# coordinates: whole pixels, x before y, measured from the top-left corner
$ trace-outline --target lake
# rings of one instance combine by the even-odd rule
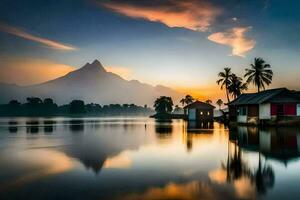
[[[299,187],[300,179],[300,128],[278,128],[260,129],[253,127],[238,127],[230,130],[218,123],[204,124],[193,124],[181,120],[161,121],[145,118],[8,118],[0,118],[0,199],[81,199],[123,199],[127,200],[136,199],[250,199],[300,199],[300,191]]]

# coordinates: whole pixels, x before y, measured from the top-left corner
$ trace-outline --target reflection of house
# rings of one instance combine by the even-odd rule
[[[200,101],[196,101],[192,103],[184,107],[184,108],[187,112],[188,120],[191,121],[212,121],[214,116],[214,115],[213,111],[215,107],[210,104],[205,103]]]
[[[249,151],[258,151],[262,153],[267,157],[279,160],[280,161],[286,163],[292,159],[300,157],[300,132],[298,128],[288,127],[271,128],[265,129],[261,129],[254,127],[238,127],[237,129],[231,130],[238,136],[234,138],[237,140],[240,147]]]
[[[235,100],[229,104],[229,113],[231,121],[235,121],[239,123],[254,124],[259,124],[260,122],[275,123],[297,122],[298,120],[300,123],[300,97],[295,93],[285,88],[281,88],[277,89],[266,90],[258,93],[253,93],[243,94]]]

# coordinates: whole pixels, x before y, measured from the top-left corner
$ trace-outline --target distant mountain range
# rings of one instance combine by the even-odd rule
[[[15,99],[20,101],[24,101],[26,97],[33,96],[44,98],[48,97],[53,98],[56,103],[61,104],[69,103],[72,99],[79,99],[83,100],[87,103],[93,102],[102,104],[121,103],[134,103],[138,105],[142,105],[146,104],[152,106],[155,99],[156,98],[163,95],[172,97],[176,103],[182,95],[176,91],[162,85],[153,86],[139,82],[140,81],[134,80],[128,81],[113,73],[107,72],[99,61],[95,60],[94,62],[85,64],[84,66],[63,76],[56,79],[39,84],[28,86],[20,86],[12,84],[0,84],[0,103],[6,103],[10,100]]]

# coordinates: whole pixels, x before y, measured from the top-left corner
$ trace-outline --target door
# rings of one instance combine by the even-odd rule
[[[196,109],[189,109],[188,112],[188,119],[191,120],[196,120]]]
[[[280,105],[277,105],[277,116],[284,116],[284,106],[282,104],[278,104]]]

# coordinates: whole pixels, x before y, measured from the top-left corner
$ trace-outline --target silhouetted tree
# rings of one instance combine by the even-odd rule
[[[70,104],[70,113],[73,114],[80,114],[85,113],[85,106],[84,101],[80,100],[73,100]]]
[[[246,73],[244,77],[247,77],[247,83],[253,83],[257,88],[257,92],[260,92],[260,89],[265,89],[265,84],[268,85],[270,85],[272,81],[273,73],[272,69],[271,71],[271,66],[265,62],[262,58],[255,58],[254,60],[254,64],[251,64],[249,69],[246,69]]]
[[[222,107],[223,103],[222,99],[218,99],[216,102],[216,103],[219,107],[219,110],[221,110],[221,105]]]
[[[209,99],[205,101],[205,103],[210,104],[212,104],[212,100]]]
[[[154,107],[156,112],[159,113],[168,113],[172,112],[173,108],[173,102],[171,97],[162,96],[158,98],[157,98],[154,103]]]
[[[40,98],[36,97],[29,97],[25,100],[27,100],[27,104],[30,106],[37,106],[42,104],[43,102]]]
[[[218,77],[221,79],[217,80],[217,84],[220,85],[221,85],[221,89],[223,89],[225,87],[228,104],[230,102],[229,95],[228,87],[230,83],[230,78],[232,74],[231,69],[226,67],[223,72],[219,72]]]
[[[230,78],[230,85],[229,83],[228,90],[231,95],[232,93],[232,95],[234,98],[235,99],[241,95],[243,91],[248,89],[247,84],[242,82],[242,78],[239,77],[234,74],[232,74]]]

